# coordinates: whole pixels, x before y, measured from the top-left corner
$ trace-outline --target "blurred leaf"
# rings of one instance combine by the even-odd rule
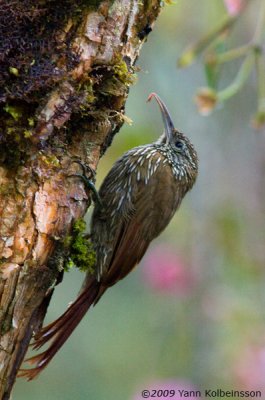
[[[204,68],[208,87],[212,88],[213,89],[217,89],[219,74],[219,70],[218,66],[214,63],[207,61],[209,62],[205,62]]]
[[[215,55],[211,57],[214,58],[214,62],[217,64],[220,64],[232,61],[240,57],[246,56],[247,54],[251,49],[251,45],[247,44],[248,45],[244,45],[221,53],[215,54]]]
[[[224,21],[212,30],[199,40],[193,45],[188,47],[181,55],[178,60],[177,65],[178,67],[183,68],[190,66],[196,59],[218,36],[222,34],[226,31],[231,28],[237,19],[236,17],[231,16],[227,16]]]
[[[260,48],[257,48],[255,52],[255,61],[257,80],[258,105],[258,109],[252,120],[252,124],[254,128],[258,129],[262,128],[265,124],[265,59],[263,54]]]
[[[247,55],[240,68],[233,82],[228,86],[224,89],[222,91],[218,92],[218,99],[219,101],[223,101],[227,100],[233,96],[242,88],[249,77],[249,76],[254,64],[254,57],[253,52],[252,52]]]

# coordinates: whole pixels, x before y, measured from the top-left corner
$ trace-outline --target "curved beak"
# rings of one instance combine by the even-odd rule
[[[169,142],[172,138],[172,134],[175,128],[168,110],[166,106],[159,96],[155,93],[151,93],[148,97],[147,101],[152,101],[150,100],[154,97],[156,100],[160,108],[163,120],[164,123],[166,136]]]

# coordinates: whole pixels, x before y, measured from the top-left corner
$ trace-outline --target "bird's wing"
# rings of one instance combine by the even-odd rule
[[[141,259],[150,243],[168,224],[180,202],[181,196],[173,182],[171,167],[166,164],[157,169],[146,178],[146,168],[137,168],[131,172],[131,165],[123,161],[120,166],[118,165],[114,171],[109,173],[101,187],[100,195],[106,210],[97,208],[92,219],[92,237],[95,244],[98,259],[100,280],[103,286],[111,286],[128,274]],[[155,154],[151,159],[154,165],[159,155]],[[140,179],[137,172],[140,171]],[[120,172],[120,177],[116,178]],[[130,190],[128,180],[130,183]]]

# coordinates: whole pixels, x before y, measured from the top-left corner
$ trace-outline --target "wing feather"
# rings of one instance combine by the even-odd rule
[[[100,281],[104,287],[111,286],[124,277],[140,262],[150,243],[168,224],[180,203],[182,192],[176,193],[176,186],[172,184],[172,171],[170,166],[163,165],[163,168],[158,168],[146,179],[145,164],[142,168],[139,175],[139,168],[131,172],[130,163],[123,160],[122,166],[116,165],[116,174],[111,172],[101,186],[100,195],[104,208],[97,207],[92,218],[92,239],[95,244],[98,257],[98,264]],[[109,219],[110,211],[113,207],[112,217]],[[130,188],[127,182],[130,178]],[[157,157],[162,157],[158,153]]]

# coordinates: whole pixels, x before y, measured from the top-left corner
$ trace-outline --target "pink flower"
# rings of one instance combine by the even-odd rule
[[[265,391],[265,346],[260,347],[256,346],[248,346],[242,353],[239,358],[235,367],[235,373],[238,384],[240,386],[246,390],[256,390]]]
[[[229,15],[234,16],[238,15],[243,9],[246,3],[246,1],[244,0],[224,0],[224,3]]]
[[[155,382],[144,385],[138,389],[135,395],[131,400],[142,400],[145,398],[152,398],[162,400],[167,400],[171,398],[175,400],[181,400],[185,399],[190,400],[194,400],[199,398],[202,399],[198,390],[194,386],[194,385],[189,382],[185,380],[180,380],[168,379],[170,380],[153,381]],[[150,395],[149,397],[147,396],[148,392]],[[152,394],[155,396],[151,397],[151,395]],[[170,397],[173,393],[175,394]]]
[[[145,283],[154,290],[177,295],[187,295],[190,291],[193,285],[193,280],[190,272],[181,259],[168,247],[161,245],[159,245],[150,252],[145,258],[144,264],[142,271]]]

